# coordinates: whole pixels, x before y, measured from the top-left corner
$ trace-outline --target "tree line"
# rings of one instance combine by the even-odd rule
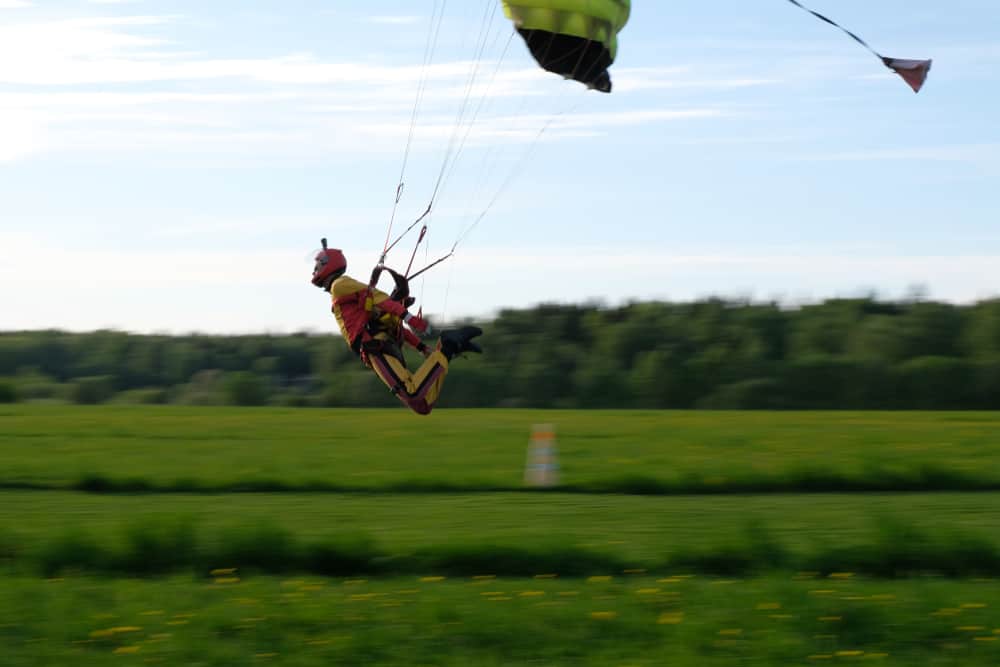
[[[454,361],[446,384],[441,407],[620,408],[675,409],[1000,409],[1000,298],[961,305],[922,300],[888,301],[871,298],[834,299],[790,309],[779,304],[711,299],[687,303],[639,302],[611,308],[597,304],[547,305],[501,312],[483,325],[485,354]],[[336,335],[302,333],[287,335],[141,335],[109,330],[81,333],[49,331],[0,332],[0,402],[43,401],[370,407],[396,405],[394,398]]]

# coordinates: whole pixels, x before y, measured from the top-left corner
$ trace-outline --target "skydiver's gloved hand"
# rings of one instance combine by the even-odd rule
[[[385,267],[392,277],[394,281],[394,288],[389,298],[402,304],[407,309],[415,303],[415,298],[410,296],[408,279],[391,268]]]
[[[431,327],[427,321],[420,317],[406,312],[403,317],[404,322],[413,330],[419,333],[430,334],[432,333]]]
[[[432,352],[431,348],[421,341],[416,348],[425,358],[429,356]]]

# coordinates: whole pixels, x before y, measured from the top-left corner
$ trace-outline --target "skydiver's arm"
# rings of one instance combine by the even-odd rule
[[[419,317],[410,313],[403,304],[388,298],[376,302],[376,307],[384,312],[387,312],[403,319],[403,321],[416,331],[427,333],[429,328],[426,321]]]
[[[415,334],[405,327],[402,329],[404,342],[420,352],[426,356],[429,352],[428,346],[421,341]]]

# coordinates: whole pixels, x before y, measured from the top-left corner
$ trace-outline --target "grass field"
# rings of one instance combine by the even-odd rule
[[[90,664],[509,664],[680,665],[841,663],[993,665],[1000,663],[1000,465],[1000,415],[985,413],[754,413],[491,411],[441,411],[424,420],[401,411],[95,407],[0,405],[0,641],[3,665],[58,664],[74,659]],[[522,474],[531,425],[542,422],[556,425],[563,486],[545,493],[522,489]]]

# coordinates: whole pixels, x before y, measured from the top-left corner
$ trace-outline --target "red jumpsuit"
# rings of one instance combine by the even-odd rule
[[[345,275],[333,281],[330,290],[333,300],[332,310],[346,342],[381,379],[402,402],[417,413],[423,415],[430,413],[439,396],[448,368],[448,360],[439,348],[432,351],[418,370],[411,374],[407,368],[398,344],[403,342],[418,350],[421,343],[419,338],[404,326],[401,320],[407,309],[383,292]],[[375,325],[368,327],[370,321]]]

